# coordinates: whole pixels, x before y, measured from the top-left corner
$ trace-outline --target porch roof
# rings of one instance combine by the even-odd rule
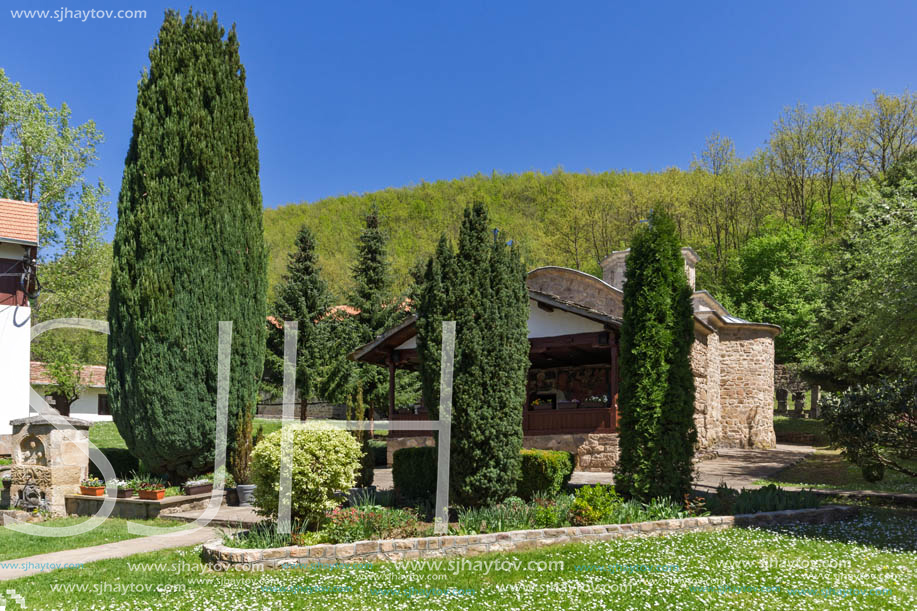
[[[416,315],[411,315],[367,344],[358,348],[349,354],[349,359],[385,366],[394,350],[416,335]],[[618,331],[623,321],[619,319],[585,306],[561,299],[555,296],[529,289],[529,298],[536,302],[537,306],[548,311],[556,309],[576,315],[601,324],[610,331]],[[577,346],[588,344],[595,344],[600,340],[584,337],[591,334],[576,334],[585,336],[574,341]],[[410,359],[416,355],[416,350],[403,350]],[[530,338],[534,340],[543,340],[548,338]]]

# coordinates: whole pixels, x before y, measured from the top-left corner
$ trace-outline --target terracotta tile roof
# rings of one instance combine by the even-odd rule
[[[106,366],[85,366],[81,373],[81,382],[85,385],[92,388],[105,388]],[[46,369],[45,362],[30,361],[30,382],[34,385],[50,385],[54,383]]]
[[[31,245],[37,245],[39,225],[38,204],[4,199],[0,199],[0,242],[7,241],[14,241]]]

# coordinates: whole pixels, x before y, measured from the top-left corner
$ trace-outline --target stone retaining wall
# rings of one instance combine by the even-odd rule
[[[731,516],[715,516],[625,524],[518,531],[481,535],[430,537],[405,539],[365,541],[345,544],[327,544],[301,547],[295,546],[260,550],[231,548],[223,545],[220,539],[204,544],[202,553],[205,563],[250,564],[271,568],[292,564],[310,564],[321,558],[338,562],[392,561],[455,556],[469,556],[493,552],[514,551],[575,542],[589,542],[628,537],[672,534],[686,532],[723,530],[735,527],[749,527],[794,522],[825,523],[852,518],[857,514],[859,508],[850,506],[827,506],[816,509],[792,510]]]

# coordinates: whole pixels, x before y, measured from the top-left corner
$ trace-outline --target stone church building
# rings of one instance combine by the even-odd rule
[[[609,471],[617,461],[617,400],[620,328],[622,323],[626,251],[611,252],[602,262],[603,280],[574,269],[550,266],[536,269],[528,273],[530,362],[526,401],[523,407],[524,447],[563,450],[575,453],[578,470]],[[697,456],[704,457],[719,448],[775,448],[773,424],[774,386],[774,339],[781,329],[773,324],[746,321],[731,315],[708,291],[693,291],[695,339],[691,356],[696,389],[695,421],[698,433]],[[393,420],[423,420],[429,418],[423,406],[396,406],[394,384],[398,370],[417,368],[416,321],[412,316],[351,354],[351,358],[385,367],[389,370],[389,418]],[[399,448],[433,444],[429,431],[390,431],[388,457]],[[690,248],[682,248],[686,275],[691,288],[695,289],[695,268],[699,256]]]

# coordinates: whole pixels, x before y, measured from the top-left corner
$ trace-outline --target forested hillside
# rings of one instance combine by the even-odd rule
[[[486,204],[494,224],[520,244],[528,268],[548,264],[568,266],[599,274],[599,261],[612,250],[625,248],[635,227],[654,208],[665,208],[676,220],[682,243],[693,246],[703,259],[698,267],[698,287],[708,289],[727,301],[739,292],[729,284],[737,253],[755,238],[791,233],[812,256],[843,233],[862,185],[882,175],[917,139],[916,97],[906,92],[898,96],[876,95],[864,106],[788,107],[773,125],[769,139],[749,158],[739,158],[730,139],[714,133],[682,167],[655,173],[616,171],[580,175],[557,169],[549,173],[478,175],[368,193],[326,198],[313,203],[292,204],[265,211],[265,231],[270,253],[270,285],[277,283],[299,227],[306,223],[316,235],[321,266],[332,290],[340,296],[350,287],[350,267],[355,259],[355,245],[365,213],[373,201],[379,206],[390,240],[396,286],[407,288],[412,267],[429,256],[442,230],[455,237],[465,205],[479,200]]]

